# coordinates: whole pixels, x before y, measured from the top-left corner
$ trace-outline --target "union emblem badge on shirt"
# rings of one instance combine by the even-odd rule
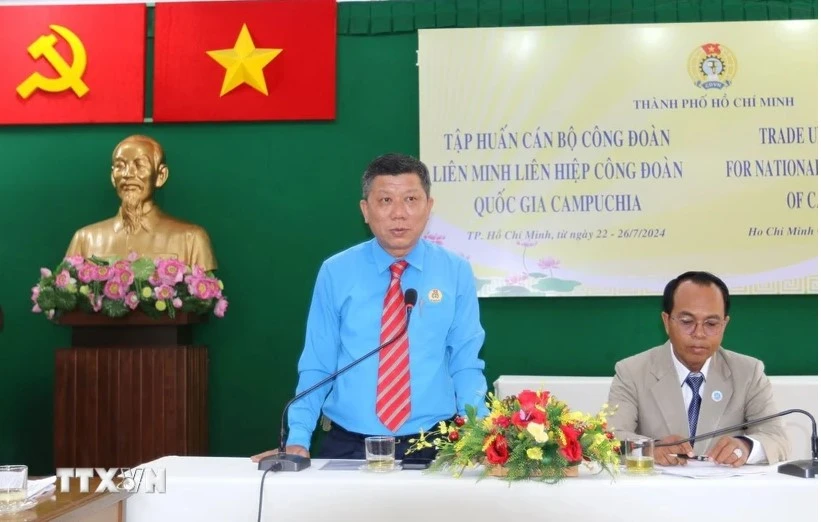
[[[442,301],[443,295],[440,290],[433,288],[428,293],[428,301],[433,304],[436,304]]]

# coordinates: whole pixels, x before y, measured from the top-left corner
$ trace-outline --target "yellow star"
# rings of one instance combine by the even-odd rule
[[[268,92],[263,71],[264,67],[283,51],[280,49],[259,49],[255,47],[247,27],[244,23],[233,49],[207,51],[208,55],[227,70],[226,71],[220,94],[220,98],[240,85],[245,83],[267,96]]]

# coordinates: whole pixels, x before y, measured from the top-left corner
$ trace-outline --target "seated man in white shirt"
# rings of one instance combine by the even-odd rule
[[[609,404],[618,408],[609,423],[619,440],[642,436],[668,442],[685,439],[776,413],[771,387],[760,360],[721,348],[721,342],[729,318],[729,292],[723,280],[707,272],[687,272],[670,281],[664,289],[662,319],[669,342],[618,362],[609,395]],[[685,464],[687,460],[676,455],[704,455],[714,462],[736,467],[746,464],[776,463],[787,459],[789,447],[781,419],[774,419],[719,438],[655,448],[655,463],[661,465]]]

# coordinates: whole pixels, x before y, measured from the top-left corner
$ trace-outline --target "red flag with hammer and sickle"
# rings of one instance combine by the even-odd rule
[[[144,4],[118,5],[61,5],[0,7],[0,62],[3,70],[0,76],[0,124],[114,123],[121,122],[142,122],[144,117],[146,20],[146,8]]]

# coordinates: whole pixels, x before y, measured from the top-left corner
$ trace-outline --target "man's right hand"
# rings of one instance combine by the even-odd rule
[[[694,456],[693,450],[689,442],[685,442],[681,444],[673,446],[654,447],[654,460],[656,464],[663,466],[682,465],[686,465],[688,459],[678,458],[674,454],[686,454],[689,456]],[[660,440],[661,444],[678,440],[686,439],[686,437],[675,435],[670,435]]]
[[[310,458],[309,451],[305,447],[298,445],[288,445],[285,450],[286,454],[292,454]],[[278,449],[274,449],[252,456],[251,459],[253,462],[257,463],[265,457],[280,453]]]

